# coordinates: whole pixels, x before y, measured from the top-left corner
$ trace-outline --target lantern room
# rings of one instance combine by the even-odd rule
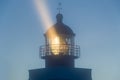
[[[50,65],[56,66],[55,65],[61,64],[61,66],[64,65],[70,66],[74,66],[74,59],[79,57],[80,55],[80,47],[77,45],[75,45],[75,34],[70,27],[69,27],[63,23],[63,15],[60,13],[59,12],[56,16],[56,22],[57,20],[56,24],[55,24],[47,30],[45,34],[44,33],[45,41],[45,45],[42,45],[40,48],[40,57],[43,59],[45,59],[46,63],[47,66],[45,67],[49,66]]]

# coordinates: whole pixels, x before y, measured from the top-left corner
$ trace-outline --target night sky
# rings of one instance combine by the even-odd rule
[[[50,16],[53,22],[56,23],[56,15],[58,12],[57,7],[59,2],[63,3],[62,4],[62,8],[61,13],[62,13],[64,18],[63,22],[67,25],[73,30],[76,35],[75,40],[77,45],[80,45],[81,49],[81,56],[80,58],[76,60],[76,67],[79,68],[88,68],[92,69],[92,76],[93,80],[120,80],[120,0],[46,0],[48,9],[49,10]],[[43,35],[45,31],[44,26],[39,16],[35,5],[34,0],[0,0],[0,80],[28,80],[29,76],[28,75],[28,70],[33,69],[39,68],[43,68],[44,66],[44,60],[40,59],[39,56],[39,47],[44,44],[44,37]]]

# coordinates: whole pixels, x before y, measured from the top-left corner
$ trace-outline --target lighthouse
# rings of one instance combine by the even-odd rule
[[[35,69],[29,70],[29,80],[92,80],[91,73],[91,69],[83,68],[76,68],[75,65],[75,59],[80,58],[80,46],[75,44],[75,34],[71,28],[65,24],[63,22],[63,15],[60,13],[59,12],[56,16],[56,22],[53,26],[48,29],[44,35],[45,39],[45,41],[44,45],[40,46],[40,58],[45,60],[45,68]]]

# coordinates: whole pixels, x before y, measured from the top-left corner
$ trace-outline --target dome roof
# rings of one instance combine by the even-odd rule
[[[48,29],[46,33],[44,34],[48,34],[49,32],[50,31],[54,29],[58,34],[70,35],[73,36],[75,35],[71,28],[66,25],[62,22],[63,17],[62,14],[58,13],[60,14],[57,14],[56,19],[57,17],[57,23]]]

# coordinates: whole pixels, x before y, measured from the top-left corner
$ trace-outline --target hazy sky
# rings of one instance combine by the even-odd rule
[[[91,68],[92,70],[92,76],[93,80],[120,80],[120,0],[46,0],[47,2],[47,6],[50,12],[51,18],[54,22],[55,24],[56,20],[55,18],[58,11],[57,12],[58,3],[62,1],[62,11],[61,11],[64,17],[64,23],[70,26],[71,30],[72,28],[75,34],[76,32],[76,44],[81,46],[81,56],[80,58],[76,60],[76,67],[85,68]],[[44,45],[44,38],[43,34],[44,32],[42,23],[38,14],[35,7],[34,0],[0,0],[0,80],[28,80],[28,70],[33,69],[44,67],[44,61],[40,59],[39,58],[39,47],[40,45]]]

